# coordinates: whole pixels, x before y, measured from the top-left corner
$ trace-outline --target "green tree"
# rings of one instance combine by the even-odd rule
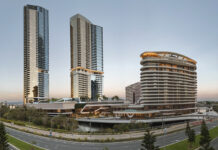
[[[87,101],[89,101],[91,99],[87,96],[81,96],[80,99],[82,102]]]
[[[8,106],[5,105],[1,105],[0,103],[0,119],[2,117],[10,111],[8,110],[10,110]]]
[[[145,134],[144,133],[144,138],[141,145],[142,146],[141,150],[160,150],[159,147],[154,145],[154,144],[156,141],[156,136],[151,133],[149,128],[147,128]]]
[[[103,100],[108,100],[108,96],[107,98],[104,94],[103,96]]]
[[[112,100],[119,100],[119,97],[115,95],[115,96],[112,97]]]
[[[97,101],[100,97],[101,98],[100,94],[97,94],[96,97]]]
[[[218,105],[214,105],[213,108],[214,111],[218,112]]]
[[[0,149],[3,150],[8,150],[9,148],[8,144],[7,137],[4,125],[3,123],[0,123]]]
[[[190,129],[188,132],[188,141],[190,149],[192,149],[193,142],[194,144],[195,142],[195,130],[194,129]]]
[[[53,98],[49,99],[49,101],[55,102],[59,100],[59,98]]]
[[[214,150],[214,148],[210,146],[211,137],[210,136],[208,129],[204,120],[203,121],[201,127],[200,142],[199,141],[200,146],[201,146],[199,150]]]

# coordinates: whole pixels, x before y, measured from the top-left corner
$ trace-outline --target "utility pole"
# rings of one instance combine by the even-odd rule
[[[90,121],[90,140],[91,138],[91,119]]]
[[[0,123],[1,121],[1,110],[0,112]],[[2,104],[0,104],[0,111],[2,107]]]
[[[163,139],[163,146],[165,142],[165,133],[166,131],[164,127],[164,117],[162,112],[162,125]],[[164,150],[166,149],[164,145]]]
[[[50,136],[52,136],[52,119],[54,118],[51,118],[51,125],[50,132]]]

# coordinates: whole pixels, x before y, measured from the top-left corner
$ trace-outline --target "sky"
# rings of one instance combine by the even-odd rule
[[[70,97],[70,28],[69,24],[70,17],[78,13],[89,19],[92,23],[103,27],[104,37],[104,94],[109,97],[116,95],[125,98],[125,87],[136,82],[140,81],[140,54],[146,51],[170,51],[179,53],[187,56],[197,61],[198,99],[203,100],[214,99],[218,99],[218,1],[214,0],[138,0],[40,0],[0,0],[0,97],[0,101],[4,100],[13,101],[22,101],[23,93],[23,7],[28,4],[38,5],[49,10],[49,38],[50,68],[49,72],[50,76],[50,97]]]

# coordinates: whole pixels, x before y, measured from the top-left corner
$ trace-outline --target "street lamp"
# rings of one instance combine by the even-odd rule
[[[52,122],[53,116],[51,119],[51,125],[50,132],[50,136],[52,136]]]
[[[1,121],[1,110],[0,112],[0,123]],[[0,103],[0,111],[2,107],[2,106]]]
[[[165,137],[166,129],[164,127],[164,117],[162,112],[162,125],[163,139],[163,146],[165,142]],[[164,150],[165,150],[165,146],[164,145]]]

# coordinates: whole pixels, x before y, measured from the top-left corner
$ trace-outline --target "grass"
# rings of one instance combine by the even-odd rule
[[[189,150],[188,144],[189,145],[187,140],[188,139],[184,140],[180,142],[170,145],[169,145],[164,148],[164,147],[160,149],[163,150]],[[209,131],[210,133],[211,139],[217,138],[218,136],[218,127],[216,127],[214,128]],[[192,146],[192,150],[193,150],[199,147],[200,146],[199,143],[200,139],[200,135],[197,135],[196,137],[196,141]]]
[[[8,135],[8,142],[21,150],[44,150],[40,148],[35,146],[22,141],[17,139],[18,138],[11,137],[13,136]]]

